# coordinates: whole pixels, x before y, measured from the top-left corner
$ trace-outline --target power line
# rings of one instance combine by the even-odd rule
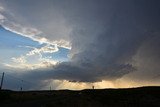
[[[36,83],[31,82],[27,80],[25,80],[21,78],[19,78],[7,73],[6,75],[11,77],[12,78],[13,78],[20,81],[24,83],[32,84],[35,85]]]
[[[9,78],[11,79],[11,78],[17,80],[17,82],[15,82],[16,84],[20,84],[20,90],[22,91],[22,87],[23,85],[26,86],[28,84],[28,85],[33,85],[33,86],[36,86],[38,84],[27,80],[24,80],[24,79],[14,76],[14,74],[10,73],[9,72],[5,73],[5,77],[6,77],[4,80],[5,80],[6,83],[10,82],[8,80]],[[3,78],[1,78],[1,84],[2,84],[0,88],[0,90],[3,84]],[[0,75],[2,75],[2,76],[0,76],[0,77],[3,77],[3,72],[0,72]],[[6,78],[8,78],[7,80]],[[26,85],[23,84],[26,84]],[[18,82],[19,81],[19,82]]]
[[[24,79],[20,77],[17,77],[19,76],[14,74],[16,73],[9,72],[5,72],[5,76],[4,81],[5,84],[4,85],[6,84],[7,87],[10,86],[8,87],[12,86],[10,87],[14,86],[13,87],[18,85],[19,88],[22,92],[22,88],[24,88],[21,86],[27,87],[34,86],[35,89],[36,87],[35,86],[39,85],[35,82],[29,81],[25,79],[27,78]],[[0,72],[0,75],[4,74],[2,73],[4,72]],[[14,79],[14,81],[10,80],[13,79]],[[1,75],[0,78],[2,77]],[[50,89],[51,91],[51,86]],[[23,74],[25,74],[24,72]],[[22,76],[23,78],[23,75]],[[13,84],[10,84],[11,83]]]

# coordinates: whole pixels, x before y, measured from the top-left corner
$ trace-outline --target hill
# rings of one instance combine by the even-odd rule
[[[149,107],[160,107],[160,87],[141,87],[139,88],[119,89],[100,89],[92,90],[88,89],[79,91],[63,90],[43,91],[24,91],[20,92],[16,91],[2,90],[0,92],[0,107]]]

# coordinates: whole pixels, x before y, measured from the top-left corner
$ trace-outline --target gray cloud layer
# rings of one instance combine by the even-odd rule
[[[18,17],[14,20],[19,20],[19,23],[26,25],[33,25],[45,35],[38,35],[46,38],[51,41],[63,39],[70,42],[72,47],[70,54],[71,60],[68,62],[63,62],[55,67],[41,70],[35,70],[24,76],[29,77],[40,79],[56,79],[73,81],[90,82],[94,82],[104,80],[111,80],[119,78],[127,74],[134,74],[130,76],[134,78],[134,79],[139,78],[146,80],[160,74],[159,70],[160,58],[160,47],[159,49],[160,43],[160,30],[160,13],[160,1],[156,0],[88,0],[70,0],[66,1],[52,0],[40,0],[36,1],[30,0],[15,0],[9,1],[5,0],[1,0],[4,5],[8,9],[14,13]],[[19,19],[18,16],[22,16]]]

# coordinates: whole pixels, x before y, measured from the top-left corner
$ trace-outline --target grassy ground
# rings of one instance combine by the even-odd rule
[[[8,91],[6,90],[0,91],[0,107],[160,107],[160,87],[140,87],[142,88],[122,89],[109,89],[89,90],[73,91],[67,90],[47,91],[30,91],[22,92]]]

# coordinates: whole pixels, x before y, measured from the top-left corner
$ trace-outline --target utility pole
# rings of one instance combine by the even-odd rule
[[[3,72],[1,80],[0,89],[1,91],[2,89],[4,76],[4,72]]]
[[[94,85],[93,84],[92,89],[94,89]]]
[[[52,90],[50,85],[50,92]]]
[[[23,81],[24,80],[21,80],[22,84],[21,83],[20,91],[22,91],[23,87],[22,89]]]

